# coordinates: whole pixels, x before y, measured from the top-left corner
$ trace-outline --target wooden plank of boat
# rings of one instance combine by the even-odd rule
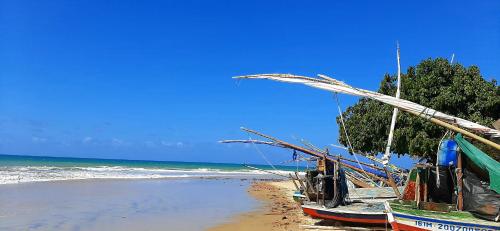
[[[369,203],[365,201],[360,203],[354,203],[350,205],[345,206],[341,206],[334,208],[328,208],[314,204],[308,204],[302,205],[302,208],[305,213],[314,218],[336,221],[352,223],[356,223],[358,225],[365,225],[369,224],[374,225],[382,225],[387,224],[387,217],[384,211],[384,200],[377,200],[379,201]]]
[[[381,199],[385,198],[389,199],[392,198],[396,198],[396,195],[392,187],[381,187],[379,188],[349,188],[349,198],[352,199],[372,199],[376,198]],[[397,188],[401,191],[405,188],[403,187],[402,187]]]
[[[301,193],[299,192],[301,191],[295,191],[293,195],[294,202],[295,201],[301,203],[305,200],[306,200],[307,197]]]
[[[374,227],[366,228],[360,227],[344,226],[334,227],[336,226],[331,226],[311,225],[300,225],[300,227],[304,229],[317,230],[337,230],[344,231],[348,230],[357,231],[386,231],[386,229],[384,228],[378,228]]]
[[[388,220],[394,230],[409,231],[440,231],[444,230],[453,231],[487,231],[500,230],[500,223],[498,222],[488,221],[476,218],[471,213],[464,211],[455,211],[443,212],[414,209],[394,201],[385,203],[386,210],[388,211]]]

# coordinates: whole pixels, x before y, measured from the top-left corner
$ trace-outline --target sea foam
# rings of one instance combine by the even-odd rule
[[[228,171],[216,169],[203,168],[195,169],[163,169],[117,166],[103,166],[81,167],[40,166],[0,166],[0,184],[13,184],[31,182],[41,182],[54,181],[73,180],[96,179],[156,179],[169,178],[173,179],[178,178],[259,178],[270,174],[256,170],[250,170]],[[274,173],[283,174],[288,174],[288,171],[273,171]]]

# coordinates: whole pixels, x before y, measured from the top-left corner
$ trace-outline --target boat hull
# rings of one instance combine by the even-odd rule
[[[487,231],[500,230],[500,223],[496,222],[483,220],[476,218],[468,212],[464,211],[441,211],[441,212],[429,210],[415,209],[404,204],[400,201],[395,201],[391,202],[386,202],[385,204],[388,220],[394,230],[409,231]]]
[[[420,216],[415,216],[407,214],[392,212],[389,216],[389,221],[394,230],[409,231],[441,231],[445,230],[452,231],[487,231],[500,230],[500,226],[496,226],[486,225],[469,222],[463,222],[432,218]]]
[[[365,213],[357,211],[346,211],[316,207],[303,206],[302,208],[305,213],[314,218],[319,218],[319,219],[336,221],[352,223],[355,223],[359,225],[367,224],[374,225],[383,225],[388,223],[386,214],[382,212],[378,213]]]

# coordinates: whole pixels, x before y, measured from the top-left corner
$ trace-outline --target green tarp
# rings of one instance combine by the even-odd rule
[[[488,172],[490,180],[490,189],[500,194],[500,163],[495,160],[480,150],[463,138],[462,134],[455,135],[455,140],[458,144],[462,152],[479,167],[484,170]]]

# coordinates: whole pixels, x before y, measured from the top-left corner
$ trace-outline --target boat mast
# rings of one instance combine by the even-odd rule
[[[385,167],[389,162],[390,156],[391,155],[390,151],[393,139],[394,130],[398,113],[398,108],[394,107],[391,121],[389,134],[386,147],[384,157],[383,155],[382,160]],[[398,67],[397,80],[396,98],[399,99],[400,97],[401,77],[400,55],[400,51],[399,44],[398,42],[397,49],[397,63]]]
[[[391,146],[393,139],[394,130],[398,113],[398,108],[394,107],[391,121],[387,144],[384,156],[382,158],[384,169],[388,178],[388,180],[395,193],[398,198],[401,198],[401,195],[396,185],[392,176],[388,170],[387,169],[387,165],[388,165],[391,153],[390,152]],[[401,76],[400,56],[400,52],[399,43],[397,45],[397,64],[398,68],[397,79],[396,100],[400,98]]]

